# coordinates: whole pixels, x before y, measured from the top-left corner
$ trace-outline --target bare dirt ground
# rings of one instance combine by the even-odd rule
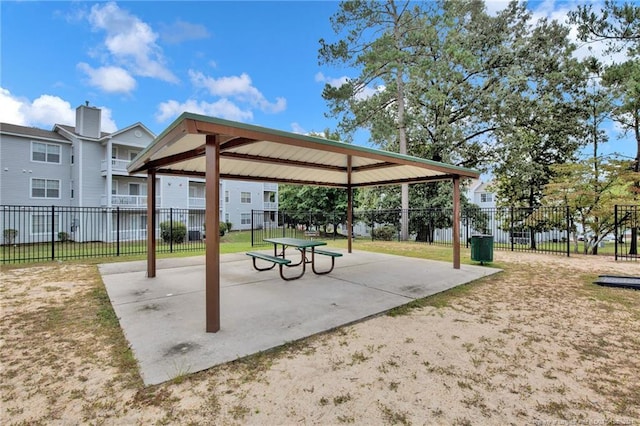
[[[261,354],[156,386],[144,388],[94,265],[65,264],[1,269],[0,273],[1,317],[0,422],[5,424],[461,424],[640,424],[640,291],[606,288],[591,284],[600,272],[640,276],[640,263],[616,263],[605,257],[564,257],[496,252],[496,263],[506,272],[425,300],[420,306],[397,311],[395,316],[382,316],[302,341],[266,354]]]

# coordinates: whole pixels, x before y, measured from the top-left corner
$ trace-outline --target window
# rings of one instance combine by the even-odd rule
[[[225,213],[225,222],[230,222],[230,215],[229,213]]]
[[[74,183],[72,180],[70,183],[70,198],[73,199],[74,199]]]
[[[229,191],[225,191],[224,194],[225,199],[224,197],[224,199],[225,203],[229,203]]]
[[[134,195],[136,196],[141,195],[140,192],[140,185],[138,184],[129,183],[129,195]]]
[[[129,151],[129,160],[132,161],[133,161],[136,156],[137,156],[139,152],[137,151]]]
[[[36,142],[32,142],[31,149],[31,160],[37,162],[44,162],[49,163],[60,164],[61,149],[60,145],[44,143]]]
[[[250,225],[251,223],[251,213],[242,213],[241,216],[241,224],[244,225]]]
[[[31,217],[31,234],[43,234],[50,233],[52,228],[52,224],[51,222],[52,218],[51,214],[33,214]],[[53,225],[55,232],[59,231],[57,229],[59,222],[59,215],[55,214],[53,217],[54,222]]]
[[[492,193],[481,193],[480,196],[480,201],[483,203],[492,202],[493,200]]]
[[[251,203],[251,193],[249,192],[241,192],[241,203]]]
[[[31,181],[31,198],[60,198],[60,180],[40,179],[33,178]]]
[[[112,151],[111,156],[112,159],[117,159],[118,155],[118,151],[117,147],[112,147]]]

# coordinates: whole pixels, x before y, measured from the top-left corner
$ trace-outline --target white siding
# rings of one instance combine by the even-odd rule
[[[31,160],[31,151],[32,141],[40,141],[36,138],[20,137],[8,135],[0,135],[0,204],[25,205],[69,205],[70,169],[70,144],[47,141],[42,142],[60,146],[60,164],[41,162],[35,162]],[[60,199],[35,198],[31,197],[31,178],[60,180]]]

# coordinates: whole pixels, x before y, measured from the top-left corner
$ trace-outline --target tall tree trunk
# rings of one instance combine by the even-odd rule
[[[396,98],[398,111],[397,111],[399,151],[400,154],[407,154],[406,126],[405,121],[405,90],[403,78],[404,63],[400,60],[396,75],[396,83],[397,89]],[[401,222],[401,231],[400,238],[403,242],[409,239],[409,221],[408,217],[409,201],[409,188],[408,184],[401,184],[401,207],[402,211]],[[401,43],[400,26],[399,22],[400,16],[396,14],[395,18],[396,22],[394,26],[394,37],[397,49],[400,49]],[[395,14],[395,5],[393,5]]]

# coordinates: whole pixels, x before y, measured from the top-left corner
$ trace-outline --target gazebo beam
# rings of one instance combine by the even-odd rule
[[[348,199],[347,210],[347,222],[348,244],[348,253],[352,253],[352,235],[353,219],[352,215],[353,211],[353,190],[351,185],[352,171],[352,156],[348,154],[347,159],[347,195]]]
[[[456,175],[453,179],[453,269],[460,269],[460,197],[460,177]]]
[[[147,277],[152,278],[156,276],[156,239],[155,235],[156,223],[156,217],[155,213],[156,207],[156,187],[155,183],[156,175],[155,170],[149,169],[147,175]]]
[[[220,180],[219,157],[220,137],[215,135],[207,135],[205,152],[206,160],[205,203],[206,251],[205,294],[206,332],[216,332],[220,330],[220,275],[219,216]]]

